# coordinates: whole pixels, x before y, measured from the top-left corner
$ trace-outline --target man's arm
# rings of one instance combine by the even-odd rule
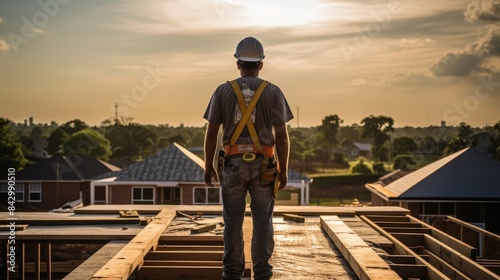
[[[280,177],[281,181],[280,185],[280,189],[285,187],[287,183],[288,179],[287,174],[288,169],[289,149],[289,138],[286,123],[279,127],[275,127],[276,139],[276,152],[278,159],[278,167],[280,171]]]
[[[205,169],[204,175],[205,183],[209,186],[213,187],[214,185],[212,181],[212,177],[214,181],[218,181],[217,177],[217,173],[213,165],[213,163],[217,145],[217,140],[219,128],[220,125],[215,124],[209,121],[206,131],[204,145]]]

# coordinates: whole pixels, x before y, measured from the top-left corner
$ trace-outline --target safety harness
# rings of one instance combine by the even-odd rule
[[[264,81],[259,85],[250,102],[247,106],[242,92],[236,80],[229,81],[236,95],[242,116],[231,138],[229,145],[224,146],[225,155],[238,154],[243,154],[242,157],[244,161],[251,161],[256,158],[255,153],[261,153],[264,157],[261,168],[262,178],[271,182],[275,181],[274,193],[272,194],[276,197],[278,189],[276,185],[277,183],[279,188],[279,173],[276,165],[270,169],[270,159],[274,157],[274,150],[272,146],[261,145],[260,141],[253,122],[250,117],[260,97],[265,89],[269,84],[269,82]],[[242,132],[246,126],[253,142],[253,145],[237,145],[236,143]]]

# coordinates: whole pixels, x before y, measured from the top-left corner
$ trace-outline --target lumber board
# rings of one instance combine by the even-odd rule
[[[372,221],[376,223],[379,222],[408,222],[410,221],[408,217],[409,216],[403,215],[398,216],[390,215],[363,215],[369,218]]]
[[[393,228],[391,227],[398,228],[404,228],[402,227],[414,228],[421,227],[421,224],[418,222],[403,222],[385,221],[376,221],[375,223],[379,226],[383,228]]]
[[[429,235],[425,234],[424,237],[424,246],[431,252],[435,254],[440,258],[447,262],[461,271],[468,276],[474,279],[479,280],[489,280],[498,279],[498,276],[493,273],[469,258],[458,252],[440,241]]]
[[[173,244],[180,244],[178,243],[193,245],[219,245],[223,244],[222,236],[214,235],[162,235],[159,240],[159,244],[166,244],[164,245]]]
[[[202,266],[221,266],[223,265],[222,260],[217,261],[197,260],[198,261],[192,260],[145,260],[143,266],[143,267],[148,266],[155,266],[172,267],[170,266],[177,267],[184,266],[189,267]]]
[[[375,222],[371,221],[369,217],[362,215],[359,217],[377,231],[390,240],[395,244],[392,251],[393,254],[406,255],[412,255],[415,259],[415,263],[418,264],[425,265],[427,268],[427,277],[423,279],[434,280],[448,280],[449,278],[429,263],[421,256],[413,251],[407,246],[396,238],[377,225]]]
[[[99,250],[81,264],[64,278],[64,280],[72,280],[89,279],[104,265],[124,247],[129,241],[116,240],[112,240],[99,249]]]
[[[409,219],[416,222],[420,222],[422,225],[422,227],[429,228],[431,231],[430,235],[436,239],[471,259],[474,260],[476,259],[476,252],[477,252],[476,248],[442,231],[423,222],[411,216],[408,216]]]
[[[283,214],[283,219],[285,220],[289,220],[297,222],[304,223],[305,221],[305,217],[293,214],[290,214],[286,213],[288,214]]]
[[[166,268],[162,266],[143,266],[137,273],[135,279],[139,280],[162,279],[167,280],[190,279],[221,279],[222,273],[222,265],[220,266],[172,266]],[[250,268],[245,268],[244,277],[249,277],[251,272],[250,273]]]
[[[389,264],[390,268],[396,272],[401,278],[406,279],[426,279],[427,275],[427,268],[425,265],[409,264]]]
[[[357,216],[347,218],[341,216],[341,220],[369,245],[371,244],[383,248],[392,248],[393,244],[392,242],[383,236],[368,225]]]
[[[397,264],[416,264],[414,256],[410,255],[388,255],[381,258],[386,259],[390,262]]]
[[[409,247],[413,247],[422,246],[424,241],[424,234],[416,233],[388,233],[390,234],[396,238],[401,242],[407,246]]]
[[[191,234],[197,234],[201,233],[208,232],[215,229],[217,227],[217,223],[209,223],[211,224],[206,224],[195,226],[195,227],[191,229]]]
[[[144,260],[200,260],[218,261],[222,260],[223,251],[160,251],[150,251],[144,258]]]
[[[423,228],[419,227],[418,228],[402,227],[386,227],[384,228],[387,232],[392,233],[424,233],[431,234],[431,229],[427,228]]]
[[[25,230],[28,226],[28,224],[17,224],[17,222],[15,226],[7,225],[0,225],[0,231],[10,231],[14,229],[16,231],[20,231]]]
[[[93,276],[91,279],[126,279],[142,264],[144,257],[151,249],[156,248],[160,237],[175,216],[175,210],[168,209],[164,208],[159,214],[155,216],[149,224],[141,231],[105,265],[97,272]]]
[[[453,279],[460,280],[467,280],[472,279],[445,261],[435,254],[430,251],[426,249],[422,250],[428,255],[428,260],[433,266],[437,268],[446,275]]]
[[[181,244],[183,245],[158,245],[156,252],[163,251],[223,251],[225,246],[221,245],[187,245]]]
[[[358,277],[363,280],[368,279],[401,279],[397,274],[397,273],[390,269],[389,265],[380,257],[358,236],[336,216],[320,216],[321,224],[323,228],[353,269]]]

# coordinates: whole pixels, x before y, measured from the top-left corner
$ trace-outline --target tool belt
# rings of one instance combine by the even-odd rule
[[[249,153],[260,154],[264,155],[264,157],[271,158],[274,156],[274,147],[272,146],[261,146],[261,150],[258,149],[255,145],[251,144],[237,144],[233,145],[228,145],[224,146],[224,151],[226,156]]]

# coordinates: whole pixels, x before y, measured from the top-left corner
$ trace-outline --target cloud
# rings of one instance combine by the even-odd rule
[[[5,21],[1,16],[0,19],[0,23],[3,23]]]
[[[500,26],[491,26],[486,34],[474,42],[466,46],[465,49],[458,52],[448,53],[442,57],[440,60],[430,67],[430,71],[437,76],[465,76],[479,72],[488,72],[488,70],[484,64],[491,58],[500,56]]]
[[[1,39],[0,40],[0,51],[9,51],[10,47],[10,46],[5,40]]]
[[[364,79],[355,79],[351,81],[351,85],[362,85],[367,83],[368,82]]]
[[[403,38],[401,41],[401,45],[407,47],[419,47],[435,43],[435,40],[434,40],[430,38]]]
[[[500,1],[488,0],[490,1],[485,1],[481,2],[475,1],[469,4],[467,8],[464,13],[465,19],[466,21],[471,23],[479,21],[500,21]]]

